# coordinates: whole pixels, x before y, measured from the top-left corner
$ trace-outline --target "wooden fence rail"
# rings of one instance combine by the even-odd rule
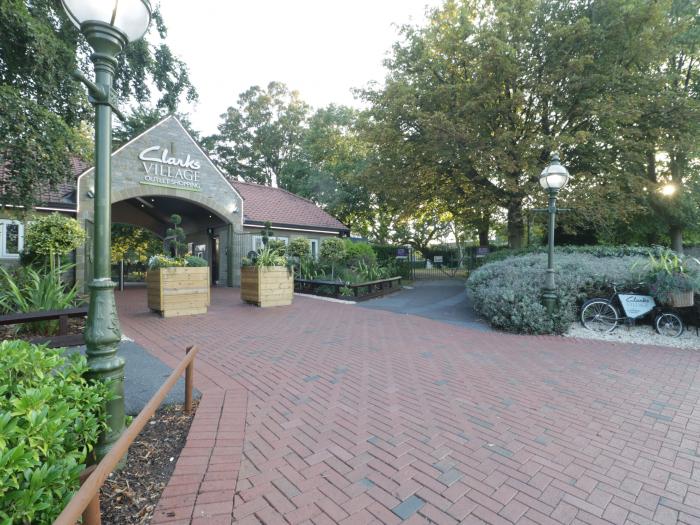
[[[129,447],[155,412],[169,392],[185,371],[185,412],[189,414],[192,408],[192,398],[194,359],[198,351],[196,345],[186,348],[186,356],[148,403],[126,429],[104,458],[96,465],[92,466],[83,473],[81,487],[54,522],[53,525],[75,525],[82,515],[84,525],[100,525],[101,519],[99,504],[100,490],[104,482],[128,450]]]

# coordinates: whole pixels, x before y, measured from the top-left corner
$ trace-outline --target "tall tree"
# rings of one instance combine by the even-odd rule
[[[232,106],[221,116],[222,122],[218,128],[218,134],[207,138],[205,142],[222,169],[233,177],[240,177],[246,181],[275,186],[285,186],[285,179],[299,167],[301,142],[310,108],[301,98],[298,92],[289,90],[282,82],[270,82],[267,87],[253,86],[239,96],[237,106]]]
[[[387,64],[389,71],[384,88],[368,88],[362,96],[372,104],[373,134],[377,138],[379,170],[385,174],[381,184],[409,189],[429,200],[438,189],[447,201],[471,195],[489,205],[496,204],[506,211],[510,246],[522,247],[525,233],[523,207],[543,197],[536,178],[553,150],[560,149],[578,176],[571,186],[595,187],[605,174],[608,178],[600,187],[610,184],[609,168],[617,159],[599,139],[600,115],[619,97],[630,102],[634,93],[629,83],[656,58],[666,32],[655,30],[664,25],[663,2],[637,2],[629,0],[574,2],[563,0],[512,0],[486,1],[450,0],[432,13],[426,28],[406,27]]]
[[[0,7],[0,155],[10,176],[0,182],[3,202],[28,206],[35,204],[37,186],[53,186],[71,177],[70,157],[81,153],[81,121],[92,121],[92,112],[82,86],[71,78],[71,72],[78,67],[88,76],[92,76],[88,44],[67,18],[58,2],[51,0],[2,0]],[[175,56],[164,41],[167,31],[157,6],[153,16],[154,21],[146,39],[129,44],[119,58],[115,87],[121,102],[126,106],[151,101],[157,107],[174,111],[181,100],[195,100],[196,92],[190,82],[186,65]]]

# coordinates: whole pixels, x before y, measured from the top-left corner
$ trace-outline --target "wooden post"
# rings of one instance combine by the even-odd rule
[[[185,404],[184,409],[185,413],[189,415],[192,410],[193,386],[194,360],[186,367],[185,378]],[[193,347],[188,347],[186,350],[187,355]]]
[[[101,525],[100,494],[99,489],[83,512],[82,516],[84,525]],[[81,486],[89,477],[95,469],[97,465],[92,465],[83,471],[80,475],[80,482]]]
[[[66,315],[61,315],[59,318],[59,335],[67,335],[68,333],[68,316]]]

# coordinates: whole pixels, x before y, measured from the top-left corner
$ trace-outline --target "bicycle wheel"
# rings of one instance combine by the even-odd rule
[[[680,316],[673,312],[661,312],[655,319],[654,325],[657,332],[661,335],[669,337],[678,337],[684,332],[684,324]]]
[[[606,299],[597,298],[587,301],[583,306],[581,312],[581,321],[584,327],[590,330],[605,333],[610,333],[616,328],[620,320],[617,310],[610,301]]]

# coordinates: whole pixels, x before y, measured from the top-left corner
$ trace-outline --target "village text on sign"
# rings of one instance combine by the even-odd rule
[[[152,146],[141,151],[138,156],[145,172],[141,184],[170,187],[176,187],[180,189],[191,191],[201,191],[199,176],[200,162],[191,158],[188,153],[186,159],[170,156],[167,147],[161,150],[161,146]]]

